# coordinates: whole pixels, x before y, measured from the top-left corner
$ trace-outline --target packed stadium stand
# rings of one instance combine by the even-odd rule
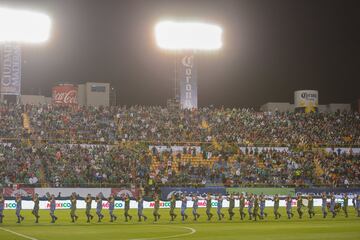
[[[1,104],[0,109],[0,182],[4,185],[17,183],[46,186],[95,186],[135,184],[139,186],[170,185],[211,185],[240,186],[269,185],[273,186],[352,185],[360,182],[360,154],[351,152],[351,148],[360,147],[360,115],[354,112],[322,113],[278,113],[258,112],[248,109],[201,108],[195,111],[185,110],[172,110],[160,107],[143,107],[145,106],[96,108],[90,107],[64,107],[52,105],[41,106],[29,105]],[[350,148],[350,152],[337,151],[339,147]],[[172,150],[173,145],[180,146],[180,150]],[[155,146],[166,146],[161,151]],[[326,147],[333,150],[325,151]]]

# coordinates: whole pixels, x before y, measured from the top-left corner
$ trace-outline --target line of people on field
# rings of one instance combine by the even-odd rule
[[[244,220],[248,214],[250,220],[261,220],[267,217],[265,210],[267,199],[263,193],[259,195],[250,193],[225,196],[221,194],[214,196],[209,193],[204,198],[195,194],[188,196],[184,194],[180,195],[181,207],[181,220],[184,221],[188,219],[186,212],[187,206],[187,201],[192,200],[193,204],[192,209],[193,220],[196,221],[201,217],[198,212],[199,200],[205,200],[207,220],[210,221],[214,215],[211,211],[213,200],[217,202],[217,214],[219,222],[226,217],[222,210],[223,206],[223,200],[227,200],[229,204],[228,210],[229,220],[233,220],[235,205],[235,200],[239,200],[239,211],[240,219]],[[327,201],[330,197],[330,203],[329,210],[332,214],[334,219],[342,207],[345,217],[348,217],[348,210],[349,198],[346,193],[342,196],[343,204],[336,203],[335,195],[332,192],[329,196],[324,192],[321,196],[322,204],[321,206],[323,218],[326,218],[328,214],[328,205]],[[95,217],[91,213],[93,199],[96,203],[96,214],[100,223],[105,216],[102,213],[104,195],[100,193],[94,198],[89,194],[85,197],[87,224]],[[77,207],[77,196],[75,192],[70,196],[71,207],[70,205],[70,214],[71,222],[76,222],[79,218],[76,213]],[[56,200],[55,195],[46,194],[49,203],[51,223],[55,223],[58,219],[55,215],[56,205]],[[137,210],[138,214],[138,222],[145,221],[149,218],[143,214],[144,204],[144,198],[140,195],[136,200],[138,204]],[[122,199],[124,202],[124,211],[125,223],[133,219],[129,213],[131,200],[129,195],[125,194]],[[110,222],[116,221],[118,217],[114,214],[115,204],[115,196],[111,193],[108,198]],[[310,219],[315,216],[314,203],[314,196],[311,194],[306,196],[307,202],[307,211]],[[22,206],[22,199],[20,195],[17,195],[15,200],[16,204],[16,208],[17,224],[25,220],[21,214]],[[35,223],[39,223],[39,202],[40,202],[38,194],[34,194],[32,200],[34,204],[32,212],[35,218]],[[153,198],[154,202],[154,211],[153,209],[154,222],[157,222],[161,216],[159,213],[160,205],[160,197],[156,193]],[[303,203],[304,198],[300,193],[296,197],[296,209],[300,220],[304,213],[303,208],[306,207]],[[270,199],[274,202],[273,211],[275,219],[282,218],[279,212],[280,200],[279,194],[276,194]],[[170,209],[169,213],[171,223],[175,220],[177,216],[175,212],[177,199],[175,195],[172,195],[170,201]],[[285,198],[287,218],[290,219],[294,217],[292,210],[293,204],[293,198],[289,195]],[[3,212],[5,204],[4,196],[0,192],[0,223],[2,223],[4,216]],[[353,200],[353,206],[357,212],[357,216],[360,217],[360,193]],[[247,215],[245,212],[247,202]]]

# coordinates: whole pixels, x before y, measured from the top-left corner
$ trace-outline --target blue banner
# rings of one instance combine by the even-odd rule
[[[300,193],[301,194],[308,195],[306,194],[322,195],[320,194],[324,192],[327,194],[334,192],[335,195],[340,194],[346,193],[351,194],[360,194],[360,188],[352,188],[340,187],[336,188],[324,187],[317,187],[319,188],[313,187],[315,188],[295,188],[295,190],[296,194]]]

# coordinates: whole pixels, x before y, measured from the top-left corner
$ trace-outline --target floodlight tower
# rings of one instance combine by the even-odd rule
[[[198,108],[197,97],[197,71],[195,59],[195,51],[211,51],[220,49],[222,46],[222,30],[219,26],[197,22],[184,22],[164,21],[158,23],[155,27],[155,35],[157,44],[160,48],[176,52],[175,53],[175,99],[180,101],[181,108],[186,109]],[[180,95],[180,99],[178,98],[177,91],[177,83],[179,79]]]
[[[0,75],[0,91],[1,101],[5,95],[13,95],[17,97],[17,101],[19,101],[19,97],[21,93],[21,43],[42,43],[48,40],[50,34],[51,22],[50,18],[46,15],[30,11],[13,9],[0,7]]]

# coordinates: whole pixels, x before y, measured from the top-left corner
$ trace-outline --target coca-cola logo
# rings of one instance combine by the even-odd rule
[[[60,91],[58,90],[54,90],[53,97],[54,103],[63,104],[77,104],[77,91],[75,90],[65,90],[61,89]]]

